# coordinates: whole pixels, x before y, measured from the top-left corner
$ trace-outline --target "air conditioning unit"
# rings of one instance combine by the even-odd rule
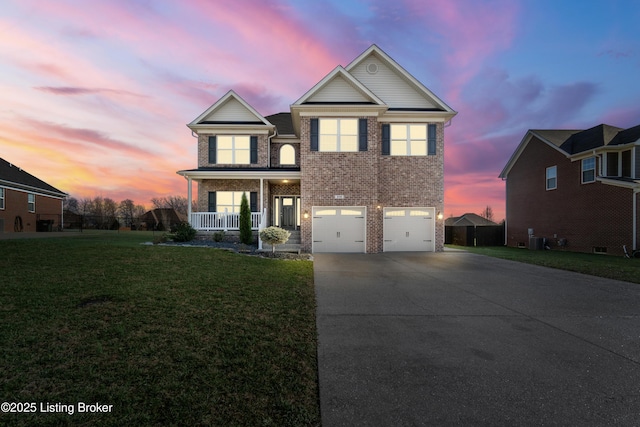
[[[537,237],[531,236],[529,240],[529,249],[532,250],[543,250],[544,248],[544,238],[542,237]]]

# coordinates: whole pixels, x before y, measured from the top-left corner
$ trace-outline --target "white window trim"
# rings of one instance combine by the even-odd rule
[[[27,198],[28,196],[27,202],[28,212],[33,213],[37,212],[36,211],[36,195],[33,193],[28,193]],[[33,197],[33,202],[30,201],[31,197]],[[32,208],[30,207],[33,206]]]
[[[547,191],[553,190],[557,189],[558,174],[557,173],[557,165],[555,165],[546,168],[545,177],[545,187]],[[555,172],[555,176],[552,178],[549,177],[549,171],[553,169]],[[555,179],[555,185],[552,187],[549,186],[549,183],[550,179]]]
[[[394,123],[390,125],[390,143],[389,152],[391,156],[406,157],[427,157],[429,149],[428,143],[429,139],[429,129],[427,124],[415,123]],[[422,142],[422,139],[411,139],[410,130],[410,126],[424,126],[425,130],[424,147],[424,154],[411,154],[411,141],[415,141]],[[398,127],[400,126],[405,127],[407,136],[405,140],[399,139],[393,139],[393,127]],[[404,141],[406,149],[406,154],[394,154],[393,149],[394,145],[393,141]]]
[[[358,142],[359,144],[359,132],[358,119],[354,118],[322,118],[319,120],[318,147],[318,152],[359,152]],[[329,150],[323,149],[323,135],[329,135],[321,133],[322,125],[322,121],[335,121],[337,125],[337,133],[336,150]],[[355,121],[355,128],[356,132],[355,135],[350,134],[345,136],[355,136],[355,145],[353,150],[342,150],[341,143],[342,135],[340,131],[341,126],[340,125],[342,121]]]
[[[581,183],[583,184],[587,184],[596,182],[596,164],[597,162],[595,157],[588,157],[590,158],[582,159],[581,164]],[[586,172],[593,170],[593,179],[588,181],[585,181],[584,177]],[[585,161],[589,161],[587,160],[593,160],[593,168],[585,169]]]
[[[218,135],[218,141],[216,145],[216,164],[221,164],[242,165],[251,163],[251,137],[246,135]],[[247,138],[249,143],[247,149],[240,149],[236,148],[236,138]],[[226,152],[231,151],[231,163],[219,162],[221,150],[222,151]],[[231,138],[231,149],[221,148],[219,142],[220,138]],[[238,151],[246,152],[248,156],[248,162],[238,162],[236,159],[236,155]]]
[[[4,210],[5,208],[5,202],[6,192],[4,187],[0,187],[0,210]]]

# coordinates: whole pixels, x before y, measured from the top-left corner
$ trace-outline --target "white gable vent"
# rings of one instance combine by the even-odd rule
[[[369,74],[375,74],[378,72],[379,68],[377,64],[375,63],[369,63],[368,65],[367,63],[366,69]]]

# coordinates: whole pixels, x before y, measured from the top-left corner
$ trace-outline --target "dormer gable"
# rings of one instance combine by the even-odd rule
[[[350,74],[342,67],[342,66],[338,66],[292,105],[315,104],[355,104],[384,105],[383,101]]]
[[[235,92],[231,90],[186,126],[195,131],[216,127],[226,127],[232,125],[237,125],[264,126],[273,127],[273,125]]]

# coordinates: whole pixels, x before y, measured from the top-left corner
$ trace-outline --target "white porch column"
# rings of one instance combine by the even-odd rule
[[[263,211],[264,207],[264,201],[263,197],[264,191],[263,192],[264,179],[262,178],[260,178],[260,205],[259,210],[260,212]]]
[[[188,183],[188,223],[193,226],[192,221],[192,181],[191,177],[187,177]]]

